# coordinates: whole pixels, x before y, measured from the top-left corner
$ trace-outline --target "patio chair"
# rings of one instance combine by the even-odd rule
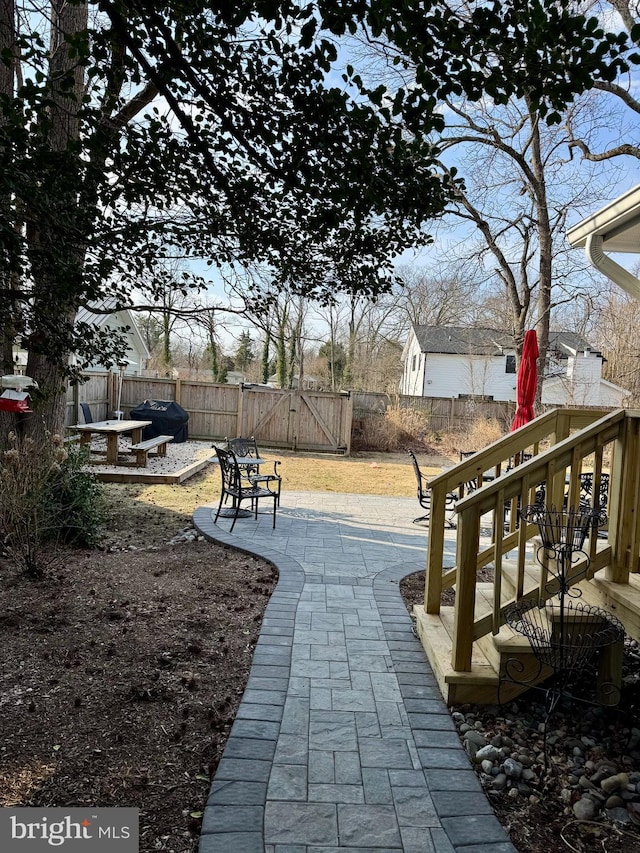
[[[82,411],[85,423],[89,424],[96,422],[91,412],[89,404],[80,401],[80,407]]]
[[[232,500],[235,512],[230,530],[232,532],[240,511],[242,501],[250,500],[256,521],[258,514],[258,504],[260,500],[269,498],[273,500],[273,523],[271,527],[275,528],[276,520],[277,492],[251,484],[247,486],[242,486],[242,476],[234,452],[215,447],[220,469],[222,482],[220,499],[214,522],[216,524],[223,504],[229,496]]]
[[[417,482],[417,495],[420,506],[427,511],[425,515],[415,518],[412,523],[418,523],[422,521],[426,521],[430,519],[431,505],[431,493],[428,486],[429,482],[427,478],[421,471],[416,457],[412,450],[407,450],[408,455],[410,456]],[[451,492],[446,494],[445,505],[445,513],[446,511],[445,523],[449,529],[456,529],[456,524],[454,520],[455,506],[458,499],[457,495]]]
[[[271,491],[275,491],[277,498],[277,504],[280,505],[280,498],[282,477],[278,473],[278,469],[281,464],[280,459],[273,462],[273,473],[265,474],[260,472],[260,464],[252,465],[241,465],[241,472],[251,485],[263,485]],[[237,457],[247,457],[259,459],[260,455],[255,438],[252,436],[248,438],[240,437],[232,439],[226,439],[228,447]]]
[[[593,490],[593,472],[587,472],[580,475],[580,502],[581,506],[587,507],[591,505]],[[600,488],[598,498],[598,505],[593,508],[605,511],[608,502],[609,482],[609,475],[605,473],[601,473],[600,478]]]

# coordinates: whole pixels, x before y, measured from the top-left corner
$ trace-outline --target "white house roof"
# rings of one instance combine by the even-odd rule
[[[622,393],[625,395],[629,395],[631,392],[627,389],[624,388],[601,377],[600,383],[606,387],[610,388],[614,390]]]
[[[83,307],[79,309],[76,318],[76,322],[82,322],[99,328],[105,325],[111,317],[118,317],[121,324],[130,327],[131,335],[135,338],[138,350],[145,358],[149,358],[150,354],[131,311],[127,308],[117,309],[115,301],[109,300],[106,300],[96,305],[94,311],[89,307]],[[106,310],[109,313],[101,313]]]
[[[462,354],[491,355],[498,355],[502,352],[500,342],[508,337],[505,333],[496,330],[465,327],[439,326],[414,326],[414,331],[422,352],[433,353]],[[513,347],[513,339],[506,346]]]

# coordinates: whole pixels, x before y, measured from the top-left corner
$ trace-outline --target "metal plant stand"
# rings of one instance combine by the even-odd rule
[[[522,508],[520,512],[523,521],[538,525],[542,542],[536,556],[539,563],[548,570],[549,579],[544,589],[546,601],[524,600],[507,607],[504,619],[513,630],[527,638],[539,667],[537,672],[525,680],[518,677],[522,672],[522,665],[518,660],[507,661],[503,679],[532,687],[546,668],[552,671],[551,685],[545,688],[546,727],[549,718],[564,696],[569,696],[568,689],[595,653],[624,640],[624,628],[620,621],[603,609],[580,602],[581,590],[570,586],[569,574],[579,555],[589,563],[589,559],[582,547],[591,530],[595,535],[604,518],[601,511],[588,508],[561,510],[535,505]],[[619,701],[619,689],[612,683],[598,684],[600,697],[605,697],[606,704],[613,705]]]

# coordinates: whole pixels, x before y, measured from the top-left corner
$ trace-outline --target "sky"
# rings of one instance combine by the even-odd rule
[[[566,223],[567,229],[620,195],[640,183],[640,161],[627,157],[618,161],[617,167],[612,168],[607,164],[599,164],[592,169],[594,189],[593,195],[582,207],[570,209]],[[419,250],[407,250],[395,260],[398,266],[412,265],[427,268],[440,264],[443,258],[450,260],[455,253],[467,251],[469,240],[475,239],[475,231],[471,231],[457,220],[447,219],[445,227],[437,227],[433,230],[434,244]],[[609,121],[601,121],[595,143],[615,143],[633,134],[637,140],[637,116],[613,112]],[[208,292],[211,300],[226,304],[228,300],[221,277],[216,274],[215,267],[200,263],[192,263],[193,271],[212,281]],[[224,350],[232,352],[236,347],[239,333],[249,327],[246,322],[227,315],[221,325],[221,336]],[[317,317],[311,324],[317,331],[318,338],[324,334],[322,321]],[[330,80],[334,85],[343,85],[339,72],[332,72]],[[610,17],[605,23],[615,26],[614,19]],[[632,90],[639,89],[638,84],[632,80]],[[608,6],[604,15],[614,15]],[[343,55],[344,62],[350,57]]]

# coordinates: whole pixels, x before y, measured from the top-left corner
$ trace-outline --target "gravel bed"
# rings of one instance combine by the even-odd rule
[[[542,803],[558,822],[558,834],[570,827],[583,835],[565,843],[568,850],[592,850],[586,845],[585,832],[617,836],[625,853],[640,851],[640,683],[640,649],[637,641],[627,640],[625,647],[625,667],[621,702],[617,708],[607,708],[578,701],[561,703],[546,724],[546,744],[544,693],[532,691],[503,706],[455,706],[451,710],[459,735],[489,798],[498,811],[507,804],[513,813],[518,805],[530,808]],[[586,674],[572,689],[575,695],[586,696],[593,690],[594,678]],[[610,850],[605,843],[600,850]]]
[[[94,473],[122,473],[127,470],[145,472],[152,474],[173,474],[198,460],[215,456],[215,452],[212,448],[210,442],[198,441],[189,441],[180,443],[171,442],[167,444],[167,454],[165,458],[155,455],[148,455],[148,460],[146,468],[142,468],[96,464],[88,466]],[[97,450],[106,452],[106,440],[94,439],[91,444],[92,452]],[[125,454],[132,441],[128,436],[120,439],[119,446],[121,453]],[[131,460],[135,459],[132,454]]]

